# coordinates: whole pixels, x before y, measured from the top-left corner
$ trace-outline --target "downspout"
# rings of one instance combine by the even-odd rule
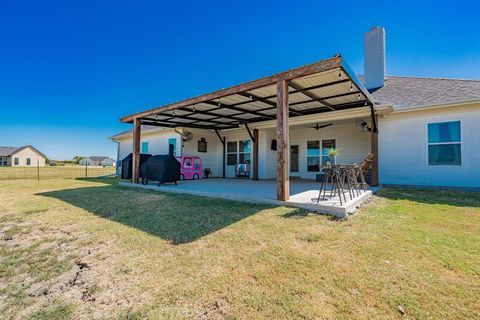
[[[222,138],[217,129],[215,129],[215,133],[216,133],[223,146],[223,153],[222,157],[223,159],[222,174],[222,178],[225,178],[225,174],[226,160],[226,143],[225,138]]]

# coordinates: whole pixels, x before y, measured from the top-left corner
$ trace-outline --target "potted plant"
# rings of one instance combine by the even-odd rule
[[[327,154],[330,164],[336,164],[336,158],[339,154],[340,156],[340,149],[337,149],[333,147],[329,147],[331,148],[327,148]]]

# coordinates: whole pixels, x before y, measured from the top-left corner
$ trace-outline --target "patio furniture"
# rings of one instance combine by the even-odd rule
[[[211,173],[211,169],[209,168],[205,168],[203,172],[204,173],[204,177],[208,179],[210,177]]]
[[[328,185],[331,184],[329,198],[333,198],[338,194],[340,205],[347,201],[345,194],[348,192],[350,200],[352,200],[356,197],[360,196],[362,191],[366,191],[369,186],[365,183],[364,174],[369,168],[372,161],[373,155],[369,154],[362,164],[339,164],[322,166],[323,170],[321,184],[317,201],[318,204],[321,199],[327,199],[327,193]]]
[[[250,161],[246,159],[245,163],[237,163],[235,166],[235,173],[236,177],[249,177],[250,175]]]
[[[368,185],[365,180],[365,175],[372,165],[375,155],[372,153],[368,153],[367,156],[362,163],[358,166],[357,171],[357,175],[356,182],[360,184],[361,188],[365,191],[368,189]]]
[[[327,188],[329,183],[331,184],[330,193],[329,198],[336,197],[337,193],[340,201],[340,205],[347,201],[346,198],[344,188],[344,170],[340,166],[334,165],[325,166],[323,170],[325,174],[319,191],[319,195],[317,199],[318,204],[321,198],[326,199]],[[321,196],[323,192],[323,197]],[[343,195],[343,200],[341,199]]]

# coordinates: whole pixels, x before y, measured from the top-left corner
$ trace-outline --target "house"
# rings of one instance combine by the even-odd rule
[[[117,159],[121,160],[130,153],[167,154],[169,145],[173,145],[176,155],[194,155],[202,158],[204,167],[210,168],[214,177],[236,177],[235,164],[250,163],[252,168],[249,174],[250,179],[277,179],[277,199],[284,201],[289,199],[290,178],[315,179],[329,159],[326,153],[327,148],[341,149],[336,159],[337,163],[361,162],[370,151],[375,155],[372,168],[371,185],[405,185],[455,187],[480,187],[480,81],[397,76],[386,76],[386,36],[383,28],[375,27],[366,33],[364,39],[364,75],[357,78],[341,55],[309,65],[182,101],[140,112],[121,118],[121,122],[134,124],[132,129],[111,137],[118,145]],[[199,141],[206,141],[207,150],[200,150]],[[134,171],[134,182],[138,182],[138,170]]]
[[[103,156],[91,156],[89,157],[85,157],[79,161],[79,165],[84,166],[104,166],[102,167],[109,166],[115,166],[116,164],[115,160],[109,157]]]
[[[46,162],[46,156],[31,145],[27,145],[22,147],[0,147],[0,166],[45,166]]]

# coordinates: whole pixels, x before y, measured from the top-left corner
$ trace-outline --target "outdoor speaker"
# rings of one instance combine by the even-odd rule
[[[276,139],[272,139],[271,144],[271,150],[272,150],[276,151],[277,149],[277,141]]]

